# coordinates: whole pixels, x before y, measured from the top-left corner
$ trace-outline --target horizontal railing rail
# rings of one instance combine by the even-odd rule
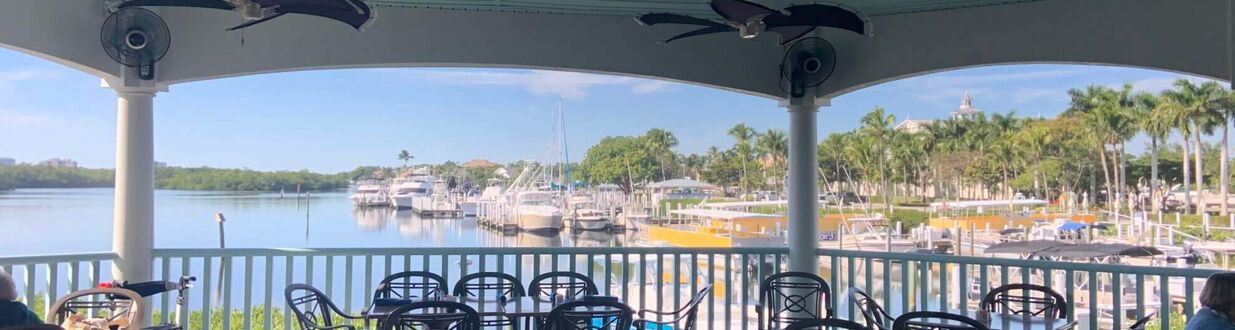
[[[552,271],[575,271],[593,278],[602,294],[617,296],[637,309],[674,310],[686,303],[694,292],[711,282],[716,290],[700,307],[701,328],[726,329],[755,329],[758,282],[769,274],[787,269],[787,247],[684,248],[678,247],[492,247],[470,248],[442,247],[437,248],[318,248],[157,249],[154,254],[155,278],[175,279],[182,275],[198,276],[198,283],[187,300],[187,312],[176,321],[193,329],[292,329],[294,324],[283,298],[283,288],[292,283],[305,283],[318,287],[349,313],[358,313],[372,301],[373,289],[384,275],[405,270],[419,270],[440,273],[452,283],[464,274],[481,271],[496,271],[514,274],[525,282],[536,274]],[[984,294],[999,284],[1030,282],[1060,290],[1069,302],[1068,318],[1089,329],[1120,328],[1157,309],[1164,327],[1177,315],[1191,316],[1201,280],[1219,270],[924,254],[821,249],[816,252],[823,276],[834,287],[833,303],[842,318],[862,317],[847,303],[846,292],[849,287],[862,288],[894,313],[916,310],[975,309]],[[112,252],[74,254],[0,257],[0,268],[14,274],[28,304],[37,293],[48,297],[34,308],[45,310],[55,298],[74,290],[92,287],[111,277],[104,269],[117,257]],[[165,322],[175,309],[175,292],[155,296],[151,304],[155,322]]]

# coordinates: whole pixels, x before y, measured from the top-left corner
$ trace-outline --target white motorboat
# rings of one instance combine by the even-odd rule
[[[356,190],[350,197],[355,207],[376,207],[389,205],[389,199],[387,193],[387,189],[384,182],[379,180],[368,180],[357,183]]]
[[[569,204],[571,221],[573,229],[588,230],[604,230],[609,228],[610,224],[610,220],[605,211],[598,208],[595,201],[591,198],[587,196],[575,196],[570,199]]]
[[[434,178],[430,176],[422,175],[416,175],[411,177],[398,180],[389,188],[390,204],[399,209],[409,209],[413,208],[415,197],[427,197],[432,195]]]
[[[512,211],[512,216],[522,230],[532,232],[538,232],[555,231],[560,230],[563,226],[561,209],[553,205],[553,197],[549,192],[535,191],[522,192],[517,195],[515,204]]]

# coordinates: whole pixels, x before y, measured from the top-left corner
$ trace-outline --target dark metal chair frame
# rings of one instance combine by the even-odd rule
[[[759,329],[779,329],[782,324],[790,324],[797,321],[832,317],[833,313],[832,296],[829,284],[823,279],[815,274],[804,272],[783,272],[770,275],[761,281],[759,302],[756,310],[759,318]],[[787,313],[804,316],[781,315]],[[808,307],[813,305],[817,307],[812,310]]]
[[[867,327],[853,321],[834,318],[828,318],[826,319],[811,319],[794,322],[783,329],[784,330],[797,330],[818,329],[822,330],[831,328],[834,329],[857,330],[867,330]]]
[[[286,286],[285,295],[287,305],[294,314],[298,323],[302,329],[350,329],[355,330],[356,326],[348,324],[335,324],[333,315],[337,314],[346,320],[363,320],[363,317],[350,315],[344,312],[333,303],[331,299],[319,290],[309,285],[297,283]],[[304,291],[308,294],[297,295],[297,291]]]
[[[412,292],[422,292],[425,296],[420,298],[439,298],[448,293],[449,288],[446,280],[440,275],[428,272],[418,271],[405,271],[387,276],[378,283],[373,295],[373,299],[386,298],[409,299],[413,297]],[[420,279],[420,281],[414,281],[411,279]]]
[[[141,317],[145,307],[143,298],[138,293],[131,290],[119,288],[92,288],[72,292],[65,296],[60,298],[51,305],[49,310],[51,314],[44,317],[45,323],[55,325],[63,323],[71,314],[80,313],[101,318],[104,313],[108,322],[123,318],[127,318],[131,324],[145,324],[136,320]],[[94,299],[83,299],[91,296]]]
[[[683,306],[677,310],[669,312],[663,312],[645,309],[639,310],[636,314],[637,318],[633,323],[636,329],[647,329],[649,325],[654,325],[658,328],[663,328],[670,325],[675,329],[692,330],[696,329],[698,309],[701,304],[711,293],[713,288],[713,284],[708,284],[698,292]],[[654,314],[658,316],[670,316],[672,319],[668,321],[658,321],[647,318],[644,314]]]
[[[1035,284],[1021,283],[1015,283],[994,288],[985,295],[980,304],[982,310],[994,313],[1010,313],[1020,315],[1039,316],[1043,317],[1066,318],[1068,313],[1068,305],[1066,300],[1062,295],[1047,287]],[[1034,292],[1042,293],[1042,296],[1033,296]],[[1043,306],[1035,310],[1030,306]],[[1022,309],[1013,308],[1019,304]]]
[[[512,275],[499,272],[478,272],[462,276],[456,283],[452,291],[453,295],[461,299],[467,299],[471,297],[475,299],[485,299],[482,293],[492,291],[497,292],[507,299],[513,299],[526,296],[526,292],[518,279]],[[493,327],[504,327],[513,325],[517,328],[517,319],[513,317],[490,317],[481,319],[481,326],[486,328]],[[487,281],[492,279],[497,281]]]
[[[531,296],[541,298],[549,298],[551,294],[563,289],[569,292],[569,298],[578,298],[586,296],[598,295],[599,291],[593,279],[585,275],[576,272],[564,271],[556,271],[538,275],[533,278],[529,284],[526,293]]]
[[[864,291],[856,287],[849,288],[849,299],[851,304],[859,309],[864,319],[866,328],[876,330],[887,330],[890,322],[894,319],[877,301]]]
[[[988,326],[967,316],[935,311],[917,311],[903,314],[894,320],[892,330],[990,330]],[[949,325],[927,322],[918,322],[912,321],[918,319],[936,319],[954,321],[962,324]]]
[[[1144,317],[1139,319],[1127,329],[1131,330],[1144,330],[1152,318],[1156,316],[1157,312],[1155,312],[1144,316]]]
[[[457,302],[434,300],[424,300],[402,305],[395,309],[381,321],[380,329],[387,330],[433,329],[438,330],[481,330],[481,320],[477,311],[468,305]],[[437,309],[436,313],[416,314],[406,314],[412,310]]]
[[[567,302],[556,306],[546,318],[547,322],[541,329],[556,330],[626,330],[631,328],[634,313],[630,307],[614,299],[585,299]],[[595,326],[591,320],[600,319],[604,320],[599,327]],[[590,310],[598,307],[606,310]],[[585,310],[575,310],[581,307]]]

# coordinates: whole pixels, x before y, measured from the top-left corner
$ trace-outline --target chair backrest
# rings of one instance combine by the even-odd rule
[[[1156,316],[1156,312],[1148,314],[1144,317],[1139,319],[1128,328],[1130,330],[1145,330],[1151,319]]]
[[[142,327],[143,299],[138,293],[127,289],[115,288],[94,288],[75,291],[57,300],[51,307],[51,315],[45,318],[46,324],[57,325],[61,324],[73,314],[85,314],[85,316],[102,317],[110,323],[128,324],[127,329],[138,329]],[[94,299],[83,299],[91,296]]]
[[[763,309],[760,314],[760,322],[764,329],[779,329],[783,324],[787,325],[797,321],[830,317],[832,313],[831,299],[831,291],[828,283],[818,276],[811,273],[801,272],[783,272],[768,276],[761,281],[759,303]]]
[[[832,329],[859,330],[867,330],[868,328],[861,324],[848,320],[833,318],[828,318],[826,319],[811,319],[798,321],[791,324],[784,328],[784,330],[797,330],[818,329],[822,330],[831,328]]]
[[[526,296],[524,288],[520,283],[518,279],[511,275],[498,272],[479,272],[466,275],[459,279],[456,283],[453,289],[453,295],[462,298],[466,298],[473,297],[482,299],[489,298],[505,297],[508,299]]]
[[[547,298],[552,294],[556,293],[571,298],[577,298],[592,295],[598,295],[599,291],[593,280],[585,275],[579,273],[566,271],[557,271],[542,274],[535,276],[529,284],[527,294],[534,297]]]
[[[630,330],[633,320],[633,312],[630,307],[618,301],[611,299],[586,299],[573,301],[561,304],[554,308],[546,319],[548,323],[546,328],[552,330]]]
[[[1006,313],[1046,317],[1065,318],[1068,312],[1068,304],[1062,295],[1047,287],[1039,285],[1023,283],[1016,283],[1002,286],[993,289],[984,296],[981,303],[981,309],[994,313]]]
[[[480,317],[475,309],[465,304],[448,301],[418,301],[408,304],[402,305],[389,313],[381,323],[381,330],[439,329],[462,330],[480,330]]]
[[[906,313],[896,318],[892,327],[893,330],[990,330],[988,326],[967,316],[935,311],[919,311]]]
[[[440,275],[428,272],[418,271],[405,271],[387,276],[379,282],[373,296],[375,298],[395,298],[399,299],[422,298],[439,298],[448,293],[448,285],[446,280]]]
[[[681,325],[683,330],[692,330],[696,329],[697,317],[699,307],[707,298],[711,293],[713,289],[713,284],[709,283],[705,287],[695,294],[683,309],[685,314]]]
[[[340,309],[334,305],[330,298],[319,290],[309,285],[297,283],[286,286],[285,295],[287,306],[295,315],[298,324],[304,329],[308,329],[334,326],[334,316],[343,314]]]
[[[867,328],[881,330],[886,330],[892,318],[880,304],[868,294],[862,290],[856,287],[849,288],[849,301],[860,310],[863,317]]]

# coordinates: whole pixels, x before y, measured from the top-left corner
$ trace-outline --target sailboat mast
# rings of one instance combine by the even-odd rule
[[[564,181],[567,186],[568,195],[573,194],[573,182],[571,178],[569,158],[566,135],[566,125],[563,104],[565,99],[560,97],[558,110],[559,114],[559,121],[561,137],[561,143],[563,163],[564,173]]]

